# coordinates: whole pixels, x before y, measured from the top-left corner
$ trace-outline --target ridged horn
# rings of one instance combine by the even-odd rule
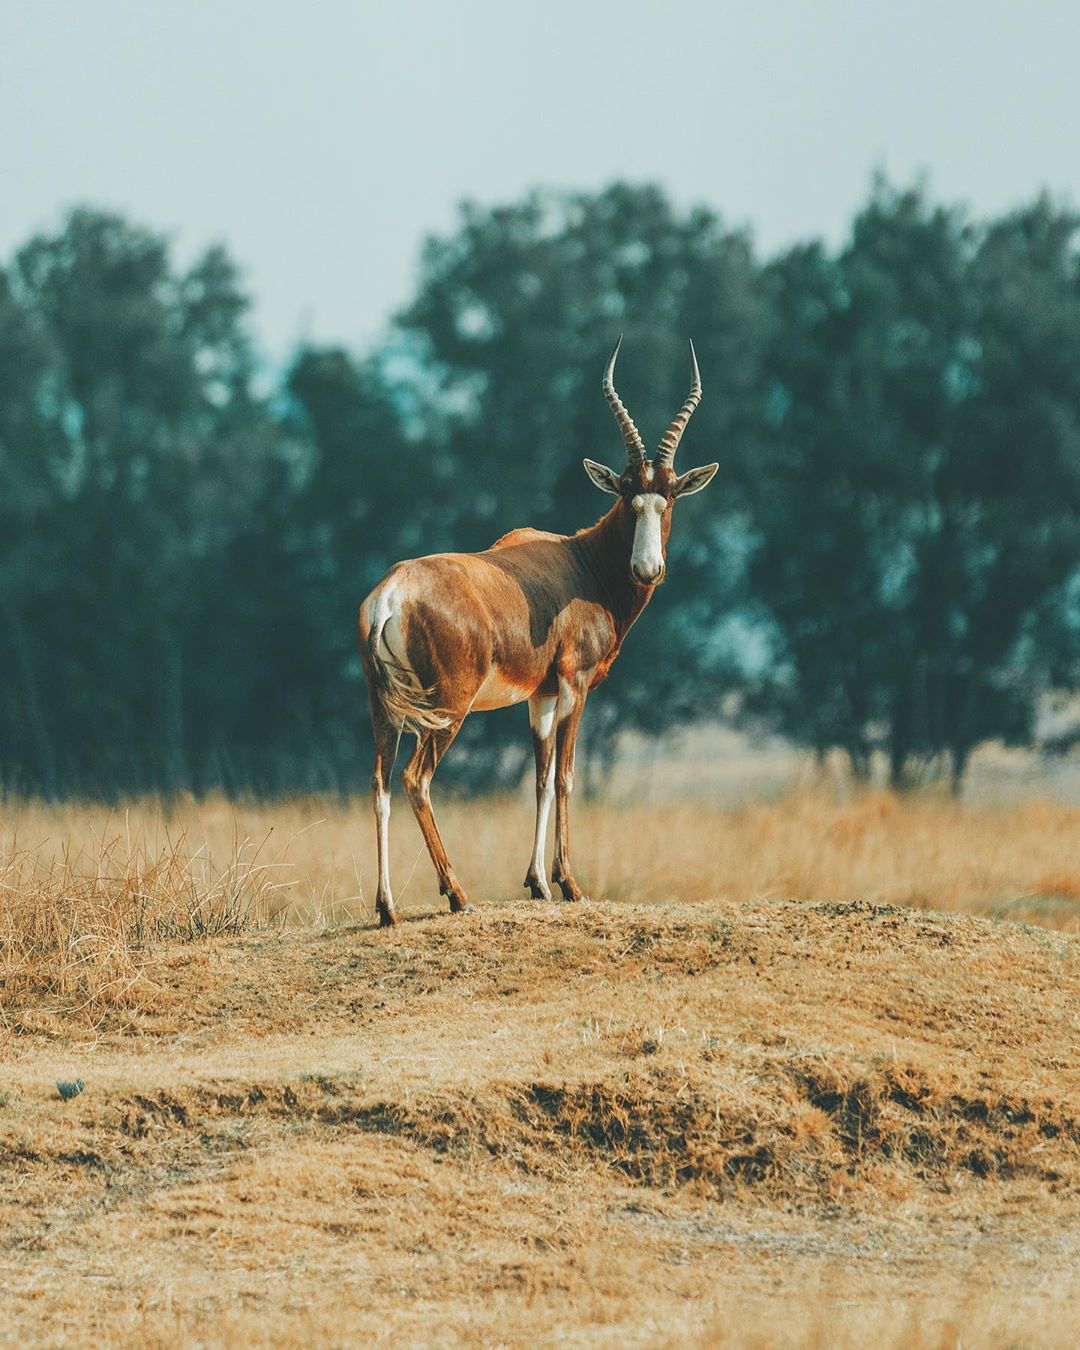
[[[686,426],[692,414],[700,402],[702,390],[697,360],[692,340],[689,342],[692,367],[691,390],[686,400],[661,440],[655,460],[656,465],[671,466],[680,441]]]
[[[611,355],[604,374],[603,387],[604,395],[611,408],[626,445],[629,465],[633,468],[639,468],[646,462],[646,453],[643,440],[633,421],[615,390],[613,379],[614,370],[622,339],[621,334]]]

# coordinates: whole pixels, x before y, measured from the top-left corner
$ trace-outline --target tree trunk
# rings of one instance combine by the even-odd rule
[[[907,679],[901,678],[894,691],[892,699],[888,747],[889,771],[889,787],[896,792],[904,791],[909,785],[909,765],[911,757],[914,692]]]
[[[862,787],[869,784],[871,776],[871,763],[869,749],[861,743],[849,744],[847,749],[852,776],[855,782]]]
[[[968,745],[954,745],[951,749],[950,777],[949,781],[950,795],[955,799],[959,800],[962,795],[964,778],[970,757],[972,747]]]
[[[162,785],[169,791],[189,787],[184,728],[183,655],[180,641],[173,630],[164,630],[161,635],[162,669],[163,738],[166,751],[166,783]]]
[[[23,706],[37,763],[37,781],[35,785],[46,798],[54,797],[57,788],[55,751],[47,720],[40,703],[33,655],[21,614],[13,605],[4,605],[18,673]]]

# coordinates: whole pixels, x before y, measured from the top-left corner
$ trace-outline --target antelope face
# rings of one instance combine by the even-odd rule
[[[662,580],[666,564],[666,549],[671,526],[672,506],[675,498],[701,491],[712,479],[720,466],[714,463],[677,476],[669,466],[652,464],[647,461],[637,468],[628,467],[620,477],[606,466],[588,459],[583,462],[590,479],[602,490],[620,497],[633,530],[629,564],[630,575],[637,584],[649,586],[656,585]]]
[[[670,530],[672,504],[677,497],[699,492],[711,481],[720,466],[715,463],[676,476],[673,467],[674,456],[684,430],[701,397],[701,384],[695,353],[691,342],[692,378],[690,394],[666,432],[652,461],[647,458],[643,440],[614,388],[613,377],[615,364],[621,342],[621,336],[610,358],[605,372],[603,390],[626,444],[628,463],[621,476],[606,466],[590,459],[584,461],[586,472],[597,487],[620,497],[634,527],[629,567],[632,580],[641,585],[650,586],[660,583],[664,573],[667,541]]]

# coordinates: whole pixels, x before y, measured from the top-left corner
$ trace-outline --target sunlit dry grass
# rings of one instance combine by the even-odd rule
[[[147,951],[159,939],[186,939],[255,927],[337,923],[367,919],[372,913],[375,872],[374,838],[369,801],[308,798],[262,804],[190,799],[138,800],[116,809],[90,803],[7,803],[0,838],[0,1013],[37,995],[43,1012],[141,1005],[153,996],[140,977]],[[591,896],[616,901],[738,901],[765,898],[859,900],[1014,919],[1068,932],[1080,927],[1080,809],[1039,801],[1012,807],[968,806],[930,795],[904,798],[878,792],[841,800],[828,790],[793,791],[778,801],[731,808],[691,800],[650,807],[579,801],[573,813],[574,855],[579,878]],[[483,906],[519,897],[531,841],[532,801],[524,793],[472,801],[450,798],[436,803],[445,840],[469,895]],[[400,913],[442,909],[428,858],[407,803],[398,796],[392,821],[392,872]]]
[[[702,800],[643,807],[576,800],[572,811],[573,851],[577,875],[590,895],[611,900],[855,899],[1015,918],[1069,931],[1080,923],[1080,809],[1040,800],[1009,807],[965,805],[932,795],[906,797],[874,792],[842,801],[826,789],[791,792],[777,801],[730,808]],[[43,885],[46,896],[70,889],[75,878],[111,878],[104,890],[126,913],[163,906],[161,921],[169,932],[200,908],[303,921],[331,922],[362,917],[372,910],[375,878],[374,836],[369,801],[308,798],[262,804],[210,800],[140,801],[112,809],[93,804],[8,804],[4,810],[2,882],[9,897],[32,885]],[[531,793],[475,800],[441,799],[435,791],[437,817],[457,871],[473,900],[485,903],[520,897],[531,844]],[[393,885],[404,912],[438,903],[432,870],[406,799],[397,793],[391,827]],[[179,908],[170,909],[165,896],[174,887]]]
[[[33,1025],[34,1013],[26,1008],[36,997],[47,1016],[51,1008],[89,1015],[102,1006],[139,1006],[150,994],[140,979],[144,956],[156,943],[235,933],[269,922],[281,869],[260,860],[261,845],[235,835],[215,848],[207,835],[192,836],[190,825],[167,819],[160,809],[147,808],[104,818],[82,812],[65,825],[62,812],[17,810],[0,847],[0,1019],[10,1007],[23,1007],[20,1026]],[[23,828],[37,840],[33,845],[24,844]]]

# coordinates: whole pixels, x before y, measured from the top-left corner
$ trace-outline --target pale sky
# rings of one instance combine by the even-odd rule
[[[80,201],[116,208],[174,238],[183,261],[212,241],[225,241],[254,291],[256,336],[269,359],[282,360],[300,337],[364,347],[412,293],[423,236],[452,229],[458,200],[506,201],[537,185],[595,190],[615,177],[660,181],[681,205],[705,201],[732,223],[750,225],[764,251],[816,234],[837,242],[878,166],[903,183],[926,171],[936,194],[988,214],[1019,204],[1044,187],[1071,204],[1080,204],[1080,4],[1075,0],[863,0],[758,0],[755,4],[625,0],[458,0],[454,3],[346,0],[0,0],[0,259],[36,229],[56,227],[65,208]]]

